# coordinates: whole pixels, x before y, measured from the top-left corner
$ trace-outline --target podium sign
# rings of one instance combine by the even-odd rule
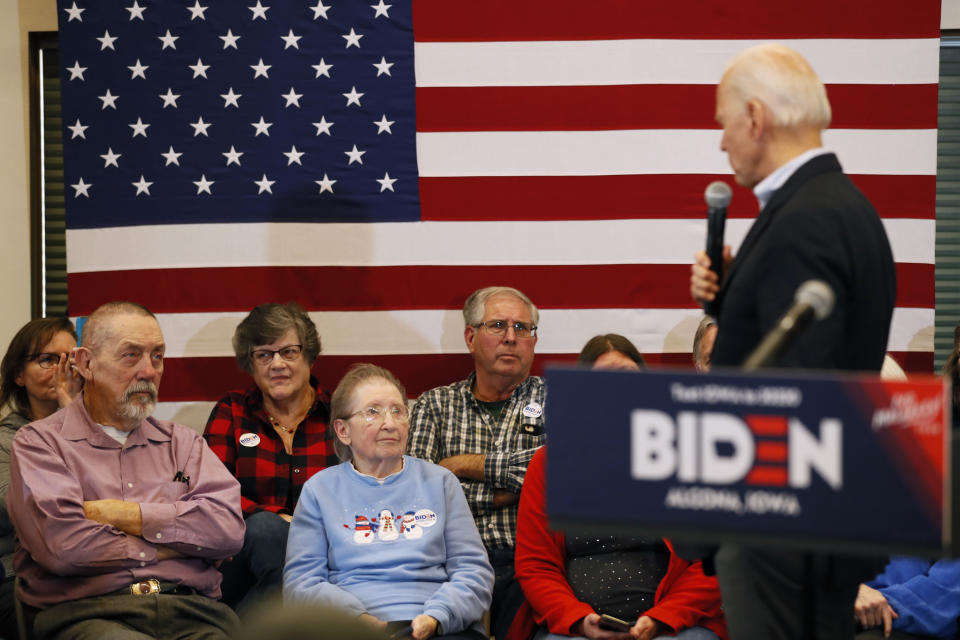
[[[760,375],[732,372],[707,375],[667,371],[626,372],[547,369],[548,405],[547,511],[554,526],[562,529],[634,532],[707,542],[734,540],[798,548],[940,555],[951,539],[948,386],[940,377],[922,376],[906,381],[881,381],[878,376],[779,372]]]

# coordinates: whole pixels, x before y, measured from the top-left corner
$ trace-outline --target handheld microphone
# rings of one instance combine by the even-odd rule
[[[807,280],[797,289],[793,304],[743,363],[743,370],[752,371],[775,363],[800,334],[804,332],[814,319],[821,320],[827,317],[833,310],[835,298],[832,288],[822,280]]]
[[[705,200],[708,207],[707,220],[707,229],[706,252],[711,262],[711,268],[717,275],[719,284],[723,274],[723,245],[727,208],[732,198],[732,190],[726,182],[716,181],[709,184],[705,192]],[[716,302],[712,301],[705,304],[706,315],[716,316]]]

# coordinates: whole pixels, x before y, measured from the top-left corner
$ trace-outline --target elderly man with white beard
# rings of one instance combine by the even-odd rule
[[[232,609],[216,600],[220,595],[221,574],[215,566],[241,549],[244,532],[239,485],[195,430],[151,417],[163,371],[164,341],[158,322],[148,309],[132,302],[104,304],[88,317],[81,346],[71,354],[85,382],[82,401],[20,429],[14,439],[7,504],[18,538],[14,562],[20,582],[17,595],[25,605],[35,638],[93,639],[98,638],[231,638],[239,627]]]

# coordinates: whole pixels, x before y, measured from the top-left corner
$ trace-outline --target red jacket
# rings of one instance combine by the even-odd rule
[[[565,568],[565,536],[549,529],[545,508],[545,480],[546,446],[535,454],[528,467],[520,499],[515,553],[516,575],[526,599],[511,627],[506,640],[528,640],[533,637],[538,625],[546,625],[551,633],[569,635],[572,624],[594,611],[591,606],[577,599],[566,579]],[[657,588],[654,607],[642,613],[670,626],[674,633],[691,626],[700,626],[710,629],[723,639],[728,638],[721,608],[721,598],[716,578],[704,576],[700,562],[690,563],[675,555],[670,541],[665,539],[670,555],[667,572]]]

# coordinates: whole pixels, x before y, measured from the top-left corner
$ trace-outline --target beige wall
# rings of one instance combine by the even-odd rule
[[[21,325],[30,319],[30,267],[29,190],[28,87],[28,34],[32,31],[56,31],[56,0],[1,0],[0,5],[0,88],[0,139],[3,151],[0,155],[0,280],[3,304],[0,308],[0,354],[4,351],[11,337]]]
[[[6,153],[0,153],[0,220],[0,290],[3,300],[0,316],[0,353],[4,350],[14,332],[30,318],[29,245],[29,182],[28,177],[29,143],[27,133],[28,109],[28,34],[32,31],[51,31],[56,29],[56,0],[0,0],[0,87],[5,87],[0,92],[0,140]],[[942,0],[942,29],[960,29],[960,0]]]
[[[950,29],[960,29],[960,0],[942,0],[941,17],[941,28],[945,30]]]
[[[0,315],[0,341],[4,349],[14,331],[30,317],[29,250],[29,219],[27,191],[28,180],[25,162],[27,145],[26,128],[25,92],[21,84],[25,74],[19,24],[19,10],[16,2],[0,2],[0,87],[5,87],[0,93],[0,135],[5,153],[0,153],[0,192],[3,196],[0,206],[0,289],[3,301],[3,311]]]

